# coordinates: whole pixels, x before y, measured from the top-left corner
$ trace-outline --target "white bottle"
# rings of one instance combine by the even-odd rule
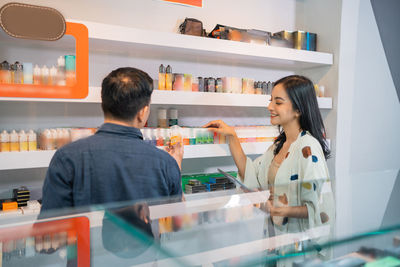
[[[28,151],[36,151],[37,149],[37,137],[36,133],[32,130],[29,130],[28,135],[27,133],[28,137]]]
[[[0,152],[9,152],[10,150],[10,137],[6,130],[2,130],[4,131],[0,134]]]
[[[19,151],[19,141],[18,134],[15,130],[12,130],[11,134],[10,132],[10,151],[12,152]]]
[[[47,66],[45,65],[44,65],[41,70],[42,78],[42,84],[45,85],[49,85],[49,70]]]
[[[58,79],[57,68],[54,66],[53,65],[50,69],[49,74],[50,72],[50,84],[53,85],[57,85],[58,81]]]
[[[57,79],[57,85],[61,86],[65,86],[66,85],[65,68],[65,60],[64,56],[60,56],[57,61],[57,74],[58,78]]]
[[[33,70],[33,83],[38,85],[41,84],[42,84],[42,79],[41,70],[39,66],[37,65],[36,64]]]
[[[28,139],[26,134],[24,130],[21,130],[18,135],[19,141],[19,151],[28,151]]]

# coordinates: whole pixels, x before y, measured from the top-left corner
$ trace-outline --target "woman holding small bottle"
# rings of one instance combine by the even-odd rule
[[[296,75],[291,75],[276,81],[271,94],[271,101],[268,107],[271,117],[271,124],[280,126],[280,134],[264,154],[253,161],[245,155],[233,128],[219,120],[210,122],[204,126],[215,132],[226,136],[229,140],[229,147],[241,178],[248,187],[261,190],[270,189],[270,199],[266,204],[272,218],[276,234],[299,232],[304,232],[320,226],[327,226],[322,238],[317,238],[299,243],[283,248],[279,248],[280,252],[296,251],[310,246],[317,248],[318,244],[326,240],[331,234],[335,216],[333,197],[326,160],[330,154],[325,137],[325,130],[319,109],[313,84],[308,78]],[[326,250],[316,249],[321,256],[328,256]]]

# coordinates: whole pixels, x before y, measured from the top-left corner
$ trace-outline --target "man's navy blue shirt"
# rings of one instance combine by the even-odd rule
[[[59,208],[72,207],[113,202],[154,198],[165,196],[181,195],[182,193],[180,169],[175,159],[166,152],[144,142],[140,129],[105,122],[93,136],[71,143],[57,150],[50,163],[46,176],[43,188],[42,205],[42,211]]]

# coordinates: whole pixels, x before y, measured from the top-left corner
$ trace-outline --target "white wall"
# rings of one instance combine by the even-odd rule
[[[383,48],[371,4],[369,0],[343,0],[339,71],[338,119],[337,126],[336,183],[337,205],[337,236],[343,236],[378,228],[382,225],[384,216],[397,177],[399,172],[400,161],[397,155],[400,148],[400,106]],[[399,203],[400,199],[392,196],[391,200]]]

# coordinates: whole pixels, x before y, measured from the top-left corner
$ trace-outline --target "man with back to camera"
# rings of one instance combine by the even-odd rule
[[[144,142],[142,135],[139,129],[144,127],[149,116],[151,95],[153,90],[153,80],[147,73],[135,68],[126,67],[114,70],[103,80],[101,93],[104,116],[104,123],[93,136],[71,143],[57,150],[51,161],[44,181],[41,212],[53,209],[131,200],[147,199],[168,196],[182,196],[181,177],[180,171],[183,154],[183,147],[179,145],[170,149],[170,154]]]

